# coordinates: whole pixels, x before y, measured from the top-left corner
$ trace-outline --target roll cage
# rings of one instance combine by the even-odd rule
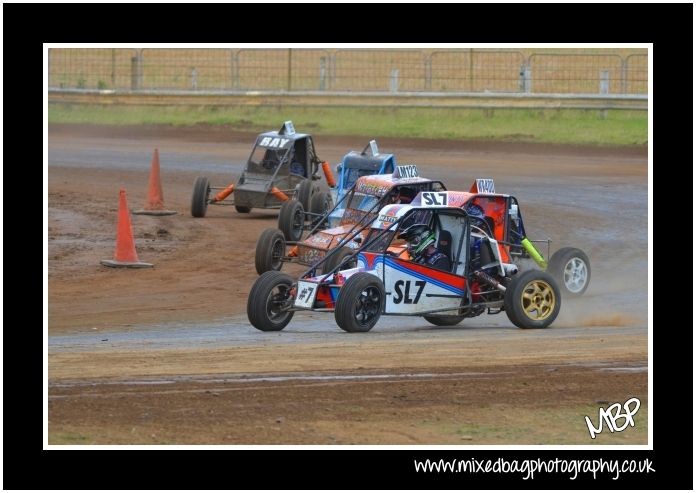
[[[296,175],[301,178],[318,178],[318,167],[321,160],[317,157],[313,140],[311,135],[294,133],[294,128],[290,122],[286,122],[279,132],[268,132],[259,134],[248,158],[244,174],[270,175],[269,181],[274,181],[279,172]]]
[[[349,191],[355,184],[360,177],[369,175],[382,174],[389,174],[394,172],[396,164],[396,160],[393,154],[380,154],[375,140],[371,140],[360,153],[352,151],[345,155],[338,167],[339,175],[337,190],[339,196]],[[368,149],[370,149],[370,155],[368,155]]]
[[[358,227],[359,223],[349,232],[338,247],[332,249],[323,257],[300,275],[300,279],[315,277],[316,269],[322,265],[345,244],[355,240],[364,230],[370,228],[369,232],[359,248],[355,250],[351,256],[346,258],[346,262],[358,257],[361,253],[366,252],[388,255],[388,249],[398,232],[413,224],[427,220],[429,225],[436,233],[436,237],[440,240],[442,231],[449,231],[452,235],[452,249],[450,255],[452,262],[452,273],[460,275],[467,275],[469,270],[467,264],[468,254],[467,249],[463,248],[469,241],[469,236],[473,228],[483,236],[490,237],[485,231],[470,224],[469,216],[460,208],[445,207],[437,208],[424,208],[405,205],[400,207],[402,214],[398,216],[389,228],[375,228],[374,224],[377,220]],[[451,231],[443,226],[443,216],[462,219],[455,231]],[[324,281],[331,275],[340,270],[340,264],[327,272],[322,272],[320,282]]]
[[[426,187],[430,189],[446,190],[445,184],[438,180],[429,180],[413,183],[395,184],[387,193],[382,196],[377,198],[376,202],[366,210],[360,210],[356,209],[357,214],[352,216],[344,214],[339,224],[346,224],[348,219],[357,217],[353,226],[346,235],[346,238],[350,237],[350,239],[345,239],[337,246],[342,246],[354,240],[365,228],[371,224],[376,214],[379,210],[390,198],[402,193],[406,189],[412,189],[419,186]],[[345,209],[345,204],[350,203],[355,193],[358,186],[358,182],[356,182],[351,189],[338,200],[329,211],[325,212],[321,218],[315,219],[312,229],[308,232],[308,238],[324,229],[326,220],[333,212],[341,208]],[[287,244],[291,244],[302,243],[302,241],[294,242],[288,240]]]

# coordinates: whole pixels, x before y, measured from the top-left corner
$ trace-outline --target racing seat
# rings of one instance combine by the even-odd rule
[[[306,179],[306,172],[304,164],[298,161],[293,161],[290,166],[290,173],[301,176]]]
[[[451,265],[455,265],[452,258],[451,250],[452,236],[450,232],[445,230],[441,230],[438,238],[437,247],[441,253],[447,256],[450,261]]]

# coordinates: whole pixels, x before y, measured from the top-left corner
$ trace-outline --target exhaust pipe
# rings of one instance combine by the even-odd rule
[[[474,275],[486,283],[494,287],[504,293],[506,291],[506,287],[501,284],[494,278],[488,274],[482,271],[475,271]]]

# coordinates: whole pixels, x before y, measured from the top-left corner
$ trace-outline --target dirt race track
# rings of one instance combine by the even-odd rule
[[[282,333],[260,333],[246,321],[247,293],[257,276],[254,267],[254,246],[261,231],[276,224],[277,212],[256,210],[246,216],[226,207],[209,207],[207,217],[194,220],[188,211],[194,177],[206,174],[214,185],[227,185],[239,175],[255,136],[217,128],[121,127],[49,126],[48,175],[48,279],[49,443],[54,444],[550,444],[647,444],[648,431],[648,179],[647,148],[586,148],[533,145],[378,139],[381,150],[395,153],[399,162],[418,165],[422,175],[443,180],[451,190],[467,189],[474,177],[494,177],[497,191],[515,195],[520,201],[529,238],[553,238],[553,249],[574,245],[589,253],[593,281],[582,299],[564,299],[559,319],[546,330],[519,330],[503,314],[467,319],[457,327],[437,328],[418,318],[383,317],[369,334],[342,333],[331,314],[298,314]],[[113,255],[119,186],[125,186],[131,210],[143,206],[153,148],[159,147],[165,203],[179,215],[166,217],[132,216],[139,259],[156,264],[152,270],[113,270],[98,264]],[[635,425],[620,433],[606,432],[591,440],[583,417],[588,414],[596,425],[598,408],[632,397],[642,401]],[[315,136],[319,156],[335,165],[348,150],[360,150],[369,139]]]

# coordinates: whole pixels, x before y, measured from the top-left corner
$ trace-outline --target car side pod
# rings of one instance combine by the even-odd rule
[[[336,180],[330,168],[330,166],[328,162],[324,161],[323,163],[322,161],[322,169],[324,173],[326,179],[327,185],[331,188],[335,187],[336,185]]]
[[[217,193],[214,197],[211,202],[219,202],[223,200],[233,193],[235,187],[235,183],[229,185],[224,189]]]
[[[270,189],[270,193],[280,200],[284,202],[288,201],[290,199],[289,198],[285,193],[274,186]]]

